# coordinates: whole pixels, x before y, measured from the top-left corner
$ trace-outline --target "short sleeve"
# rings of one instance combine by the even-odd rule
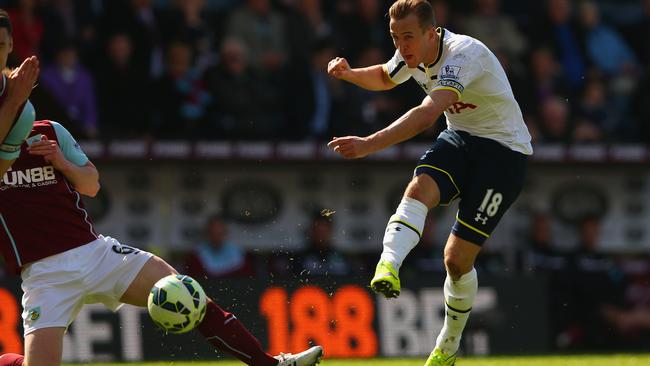
[[[69,161],[78,166],[84,166],[89,160],[78,144],[70,133],[65,127],[58,123],[52,121],[51,123],[56,133],[59,146],[65,158]]]
[[[387,63],[386,62],[383,66],[384,71],[392,81],[396,84],[400,84],[408,80],[411,76],[405,61],[397,49],[394,55]]]
[[[437,90],[444,89],[456,92],[460,98],[466,87],[473,81],[481,75],[482,69],[481,64],[477,58],[468,48],[461,50],[451,55],[445,59],[439,70],[438,82],[432,90]]]

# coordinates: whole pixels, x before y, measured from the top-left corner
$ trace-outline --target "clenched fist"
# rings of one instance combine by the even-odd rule
[[[333,59],[328,63],[328,74],[336,78],[341,79],[345,79],[348,74],[350,73],[351,69],[346,59],[341,57],[337,57]]]

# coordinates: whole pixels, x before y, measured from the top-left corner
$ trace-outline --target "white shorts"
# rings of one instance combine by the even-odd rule
[[[21,271],[23,296],[22,300],[24,333],[26,335],[37,329],[52,327],[68,327],[73,321],[84,304],[102,303],[114,312],[122,305],[119,300],[147,261],[154,255],[132,247],[120,244],[116,239],[100,235],[98,239],[90,243],[29,264]]]

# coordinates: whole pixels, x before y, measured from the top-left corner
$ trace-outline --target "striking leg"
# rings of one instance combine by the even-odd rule
[[[406,190],[405,194],[396,211],[389,220],[383,241],[383,251],[374,276],[371,282],[371,288],[375,291],[381,293],[388,298],[398,297],[401,289],[398,273],[402,263],[408,254],[419,242],[429,208],[438,204],[439,198],[439,190],[434,180],[429,175],[420,175],[413,178]]]

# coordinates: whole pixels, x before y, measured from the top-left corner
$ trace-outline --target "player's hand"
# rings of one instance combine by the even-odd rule
[[[43,156],[44,159],[52,164],[54,168],[61,171],[65,169],[69,163],[63,154],[56,140],[50,140],[46,137],[42,137],[44,138],[40,141],[35,142],[28,146],[27,150],[30,154]]]
[[[19,104],[24,103],[29,97],[40,72],[39,60],[36,56],[32,56],[24,60],[22,64],[11,72],[7,79],[8,85],[8,89],[7,100]]]
[[[351,71],[351,69],[346,59],[341,57],[337,57],[333,59],[328,63],[328,71],[327,69],[328,74],[336,78],[341,79],[345,79]]]
[[[364,157],[373,152],[372,143],[368,138],[355,136],[347,136],[345,137],[336,137],[326,145],[327,146],[347,159],[360,158]]]

